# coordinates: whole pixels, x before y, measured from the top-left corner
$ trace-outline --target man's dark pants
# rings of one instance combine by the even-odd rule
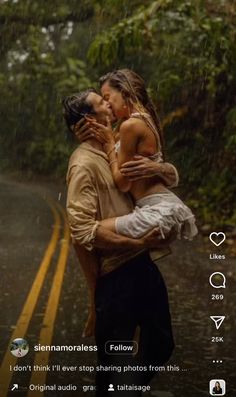
[[[174,346],[169,309],[167,290],[161,274],[157,267],[150,258],[147,251],[135,257],[107,275],[100,278],[97,285],[95,300],[97,318],[95,335],[98,348],[98,364],[105,366],[119,366],[123,367],[128,365],[135,366],[149,367],[149,365],[158,366],[165,364],[171,356]],[[115,371],[97,372],[97,397],[116,396],[138,397],[143,394],[137,391],[117,392],[108,392],[109,384],[113,384],[116,390],[116,385],[132,384],[141,385],[147,385],[155,374],[154,371],[141,371],[124,372],[119,373]],[[105,351],[105,345],[107,341],[132,341],[138,325],[140,330],[138,354],[134,356],[130,355],[108,355]]]

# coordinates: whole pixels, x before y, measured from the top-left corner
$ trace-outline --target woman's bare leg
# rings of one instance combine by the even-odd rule
[[[114,217],[115,218],[110,218],[99,221],[99,224],[105,228],[115,233],[116,233],[115,224],[115,222],[116,218]]]

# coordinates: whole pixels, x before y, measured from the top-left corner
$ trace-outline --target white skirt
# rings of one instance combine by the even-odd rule
[[[115,225],[117,233],[128,237],[137,238],[141,237],[154,228],[159,228],[162,238],[172,229],[176,230],[178,239],[184,238],[190,240],[198,233],[198,232],[195,222],[195,217],[191,211],[176,195],[171,192],[162,192],[164,193],[153,194],[145,197],[137,201],[135,209],[132,213],[116,218]]]

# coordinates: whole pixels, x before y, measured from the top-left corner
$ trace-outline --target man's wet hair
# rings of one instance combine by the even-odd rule
[[[88,97],[90,93],[98,93],[94,88],[90,88],[85,91],[78,93],[72,94],[66,97],[62,100],[63,110],[63,115],[67,125],[69,132],[73,135],[74,130],[74,126],[83,118],[88,114],[96,114],[94,110],[93,105],[88,101]]]

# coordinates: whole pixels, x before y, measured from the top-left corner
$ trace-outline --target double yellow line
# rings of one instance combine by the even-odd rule
[[[8,393],[11,380],[14,372],[10,372],[10,366],[16,365],[17,359],[10,352],[11,341],[19,337],[23,338],[26,334],[41,291],[44,281],[57,246],[60,235],[61,220],[60,213],[64,222],[63,238],[61,242],[60,252],[55,272],[50,291],[46,309],[44,316],[42,328],[40,334],[39,343],[43,345],[50,345],[53,336],[53,332],[59,300],[68,254],[70,238],[69,237],[69,229],[67,223],[65,212],[61,206],[56,203],[48,202],[54,217],[54,224],[51,238],[41,263],[18,320],[10,339],[10,342],[0,367],[0,383],[1,397],[6,397]],[[39,372],[32,372],[30,383],[37,383],[42,384],[45,382],[46,374],[43,370]],[[48,364],[49,352],[40,352],[35,355],[34,364]],[[32,396],[32,392],[28,392],[28,397]],[[37,392],[33,392],[34,397],[37,397]]]

